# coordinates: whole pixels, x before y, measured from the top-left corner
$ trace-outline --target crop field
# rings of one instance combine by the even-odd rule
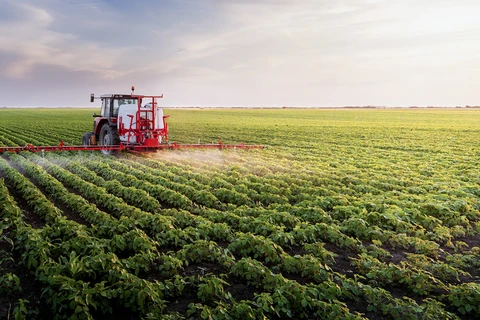
[[[185,143],[212,142],[267,144],[264,150],[161,151],[145,155],[124,153],[114,157],[90,152],[0,154],[0,319],[395,319],[480,319],[480,142],[480,109],[347,109],[325,110],[169,109],[170,140]],[[69,145],[79,145],[84,132],[92,130],[92,109],[0,109],[0,146],[58,145],[60,139]]]

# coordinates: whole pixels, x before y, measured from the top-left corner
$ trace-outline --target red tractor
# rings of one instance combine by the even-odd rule
[[[106,94],[96,98],[92,93],[89,101],[94,102],[95,99],[101,99],[101,115],[94,114],[94,118],[93,132],[88,132],[83,135],[81,143],[85,146],[97,145],[104,146],[115,146],[124,145],[125,147],[138,146],[144,146],[148,148],[152,148],[159,147],[161,143],[168,144],[168,126],[165,120],[168,116],[163,116],[163,111],[157,104],[156,100],[163,97],[163,95],[157,96],[133,95],[134,87],[132,87],[132,94]],[[101,150],[103,154],[111,154],[117,152],[118,148],[110,149],[106,148]]]

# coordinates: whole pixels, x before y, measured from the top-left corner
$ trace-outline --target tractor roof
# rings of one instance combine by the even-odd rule
[[[122,94],[116,93],[114,94],[106,94],[99,96],[102,98],[110,98],[114,96],[125,97],[132,97],[132,95],[130,94]]]

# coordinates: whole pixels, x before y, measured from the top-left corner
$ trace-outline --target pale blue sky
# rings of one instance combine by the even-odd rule
[[[93,0],[0,0],[0,106],[88,106],[89,93],[129,92],[130,85],[135,85],[139,94],[165,94],[163,105],[170,106],[333,106],[358,105],[401,106],[420,105],[453,106],[480,105],[480,1],[474,0],[249,0],[177,0],[173,1]]]

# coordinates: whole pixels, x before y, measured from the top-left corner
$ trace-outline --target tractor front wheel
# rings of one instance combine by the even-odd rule
[[[105,124],[102,128],[100,132],[100,145],[109,146],[118,146],[120,143],[120,139],[118,133],[115,128],[109,125],[110,124]],[[115,154],[119,151],[117,150],[102,150],[101,152],[106,155],[111,155]]]
[[[91,139],[91,138],[94,133],[92,132],[89,132],[85,133],[82,137],[82,145],[84,146],[88,146],[92,144]]]

